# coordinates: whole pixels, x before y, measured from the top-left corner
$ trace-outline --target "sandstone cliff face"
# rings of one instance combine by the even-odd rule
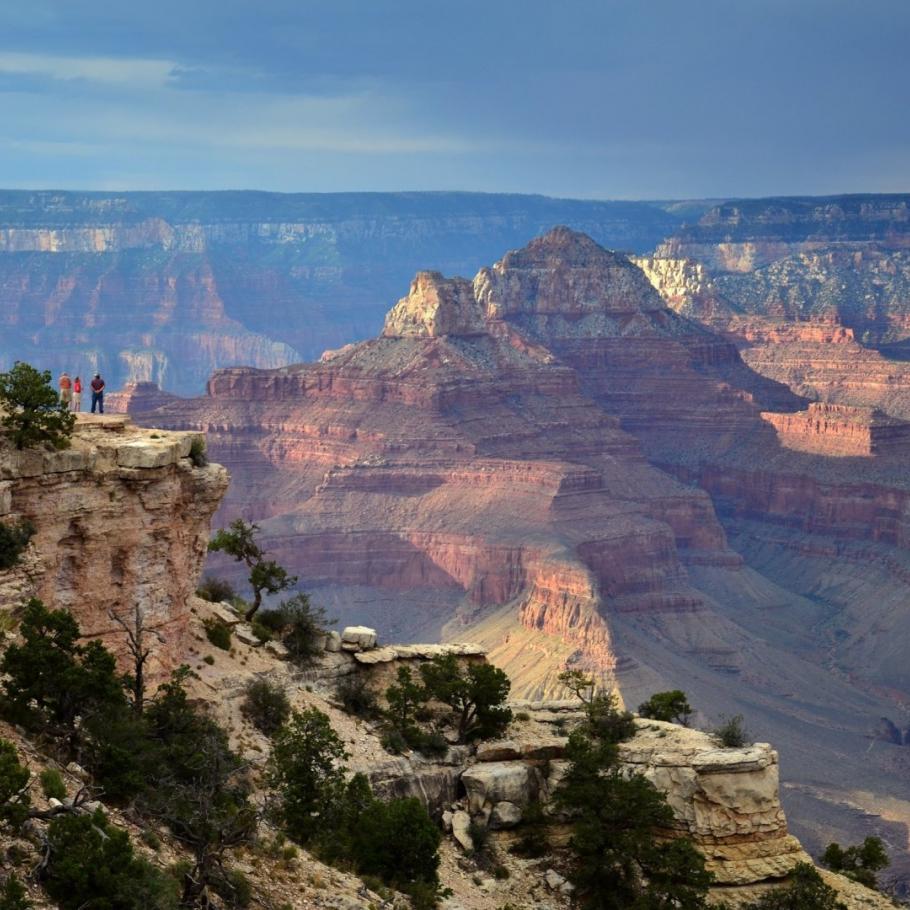
[[[37,531],[21,565],[0,573],[0,609],[10,610],[34,595],[53,608],[67,608],[76,616],[85,635],[102,637],[115,652],[122,650],[122,633],[110,615],[112,611],[128,620],[138,607],[146,618],[146,626],[161,634],[161,644],[155,648],[155,672],[171,668],[182,660],[189,606],[205,556],[211,518],[227,487],[227,472],[220,466],[194,467],[189,457],[191,444],[199,434],[139,430],[123,417],[84,418],[78,422],[71,449],[58,452],[0,450],[0,520],[28,518]]]

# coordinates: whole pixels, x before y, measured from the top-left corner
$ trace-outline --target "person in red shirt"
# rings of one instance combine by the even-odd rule
[[[83,390],[81,378],[78,376],[74,378],[73,385],[72,411],[77,412],[81,412],[81,406],[82,390]]]
[[[104,381],[99,374],[96,373],[90,384],[92,392],[92,399],[91,412],[96,413],[96,405],[100,414],[104,414],[104,406],[103,402],[105,385]]]

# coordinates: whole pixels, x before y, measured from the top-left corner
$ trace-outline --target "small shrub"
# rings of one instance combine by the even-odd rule
[[[205,440],[197,437],[192,441],[190,450],[189,457],[194,467],[199,468],[207,466],[209,462],[207,455]]]
[[[143,843],[155,852],[159,851],[162,845],[161,839],[155,831],[149,828],[147,828],[142,830],[140,837]]]
[[[246,876],[239,869],[227,869],[224,874],[213,882],[213,889],[224,902],[224,906],[233,910],[242,910],[250,905],[253,895],[253,888]]]
[[[468,831],[469,835],[474,846],[474,854],[484,855],[487,851],[489,846],[489,838],[490,834],[489,830],[485,825],[472,821],[469,826]]]
[[[846,910],[845,906],[838,898],[838,893],[824,882],[814,867],[808,863],[800,863],[791,871],[789,884],[785,887],[766,892],[755,902],[746,905],[742,910]]]
[[[742,715],[736,715],[729,718],[722,718],[721,724],[712,731],[723,747],[730,748],[739,748],[750,744],[749,734],[744,725],[744,719]]]
[[[231,647],[232,632],[230,627],[216,618],[212,617],[207,619],[203,622],[207,638],[212,645],[224,651],[229,651]]]
[[[638,712],[641,717],[680,724],[687,727],[692,713],[692,709],[684,692],[680,690],[669,691],[656,693],[639,706]]]
[[[388,752],[394,755],[400,755],[409,749],[408,744],[404,736],[400,731],[393,729],[389,729],[382,734],[381,741],[382,747]]]
[[[864,839],[863,844],[851,846],[845,849],[836,843],[829,844],[820,860],[826,867],[874,890],[878,888],[876,873],[887,867],[890,863],[883,841],[879,837],[871,836]]]
[[[216,603],[223,602],[231,603],[236,596],[236,593],[232,585],[227,581],[210,575],[206,575],[196,591],[197,596],[207,601]]]
[[[67,796],[67,791],[65,783],[59,771],[53,768],[45,768],[40,775],[40,782],[44,796],[49,799],[54,798],[58,800],[62,800]]]
[[[10,873],[0,887],[0,910],[31,910],[32,904],[24,887],[14,873]]]
[[[251,624],[252,631],[261,644],[274,640],[274,633],[256,617]]]
[[[288,650],[290,659],[300,667],[310,666],[322,654],[324,638],[328,628],[334,621],[328,618],[323,608],[312,605],[307,594],[300,593],[281,603],[273,613],[278,615],[269,618],[269,629],[273,623],[278,624],[280,639]]]
[[[438,849],[441,838],[440,832],[419,800],[411,798],[386,801],[372,800],[360,814],[353,828],[352,857],[360,874],[375,875],[392,887],[406,887],[413,883],[437,884],[437,871],[439,863]]]
[[[14,567],[27,547],[35,532],[34,525],[25,518],[13,524],[0,523],[0,570],[5,570]]]
[[[48,829],[49,860],[45,872],[45,887],[49,895],[58,902],[62,910],[78,910],[85,907],[141,907],[147,910],[171,910],[177,906],[176,883],[143,860],[135,855],[127,833],[109,825],[101,810],[91,815],[61,815],[52,821]]]
[[[210,666],[214,665],[215,659],[211,654],[203,656],[203,662]]]
[[[447,754],[449,748],[449,744],[443,735],[437,731],[422,734],[419,738],[416,748],[423,756],[430,758],[438,758]]]
[[[514,714],[514,719],[519,722],[527,722],[531,720],[531,716],[529,712],[521,711]]]
[[[15,745],[0,738],[0,831],[6,823],[15,829],[26,819],[30,801],[27,786],[30,779],[30,771],[20,763]]]
[[[362,675],[355,673],[342,678],[336,688],[336,696],[346,713],[362,718],[375,718],[380,714],[379,709],[375,695]]]
[[[513,854],[526,858],[539,858],[546,855],[550,852],[550,847],[547,830],[547,820],[540,802],[534,802],[527,806],[523,812],[519,840],[509,849]]]
[[[258,730],[268,736],[272,736],[286,723],[291,713],[291,705],[283,687],[266,679],[252,681],[247,687],[242,707],[242,712]]]

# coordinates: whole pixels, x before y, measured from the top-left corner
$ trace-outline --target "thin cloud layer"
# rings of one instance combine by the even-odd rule
[[[0,162],[8,187],[197,188],[250,187],[276,190],[473,189],[616,198],[752,195],[910,189],[910,122],[903,116],[910,66],[903,39],[910,29],[910,6],[903,0],[765,0],[761,3],[584,0],[562,5],[538,0],[485,2],[317,0],[122,4],[90,0],[35,0],[25,9],[0,9]]]

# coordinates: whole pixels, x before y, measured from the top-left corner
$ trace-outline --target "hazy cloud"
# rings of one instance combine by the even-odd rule
[[[206,187],[237,186],[292,190],[459,188],[613,197],[701,196],[910,189],[910,123],[905,114],[910,65],[904,39],[910,28],[910,5],[904,0],[763,0],[759,3],[593,0],[556,4],[542,0],[387,0],[370,4],[357,0],[164,0],[142,5],[102,0],[33,0],[23,9],[0,9],[0,163],[5,184],[21,186],[119,186]]]

